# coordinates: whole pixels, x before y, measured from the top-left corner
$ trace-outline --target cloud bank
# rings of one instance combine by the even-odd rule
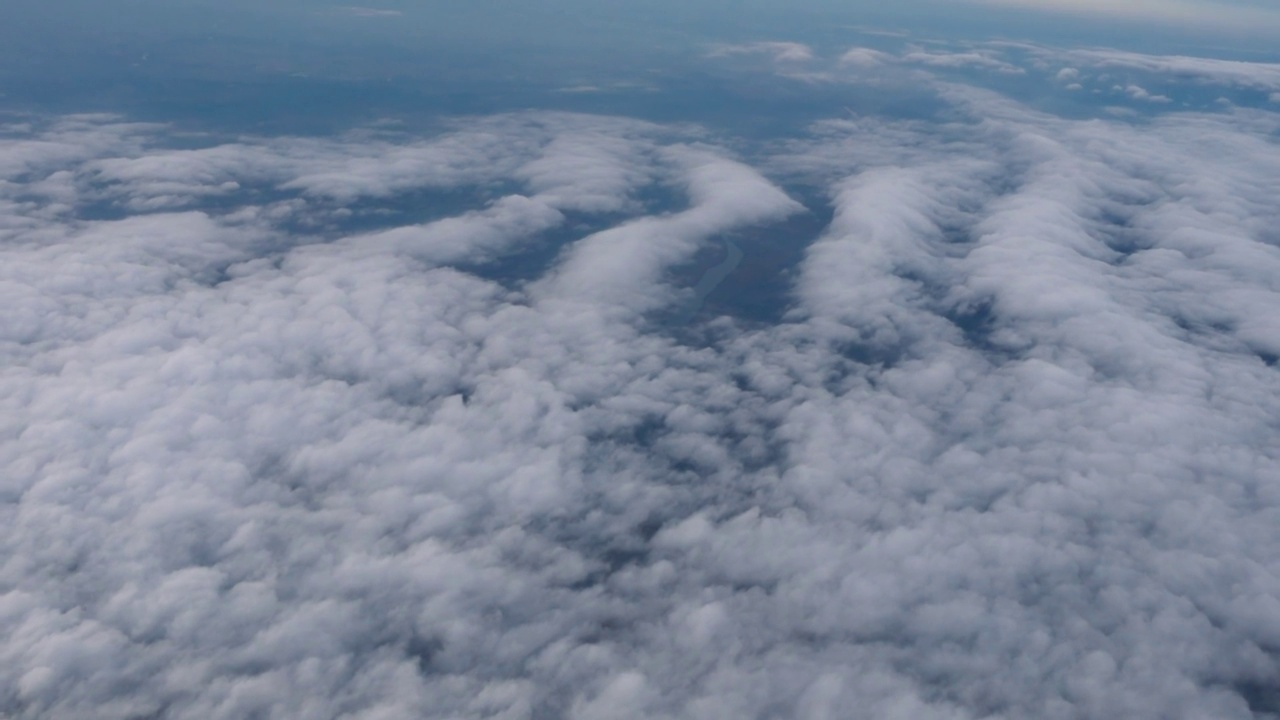
[[[1261,3],[1250,4],[1223,0],[1130,0],[1120,3],[1103,0],[968,0],[973,4],[1022,9],[1126,21],[1154,22],[1164,24],[1203,27],[1240,32],[1273,31],[1280,27],[1280,14],[1273,8]]]
[[[254,138],[173,150],[167,128],[96,116],[35,119],[0,130],[0,354],[0,715],[16,718],[907,718],[1258,718],[1280,713],[1280,443],[1280,238],[1278,116],[1260,111],[1163,115],[1140,125],[1046,115],[984,89],[936,82],[951,111],[945,121],[830,120],[797,138],[731,154],[701,131],[615,118],[539,113],[467,119],[426,138],[365,132],[330,139]],[[660,317],[692,294],[675,280],[705,247],[744,229],[767,233],[804,209],[801,188],[828,199],[835,218],[806,248],[782,322],[700,316],[692,327],[671,328]],[[439,195],[449,201],[411,220],[379,210]]]

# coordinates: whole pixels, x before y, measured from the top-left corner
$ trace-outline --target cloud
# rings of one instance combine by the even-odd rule
[[[170,129],[99,116],[35,120],[0,137],[0,406],[0,710],[12,718],[425,717],[502,718],[910,717],[914,718],[1259,717],[1278,710],[1270,689],[1280,669],[1277,569],[1280,253],[1276,115],[1260,111],[1157,114],[1141,122],[1072,119],[1036,111],[988,90],[936,79],[917,71],[949,109],[943,120],[864,116],[824,121],[798,137],[761,143],[621,118],[535,112],[451,121],[422,136],[370,130],[322,139],[244,137],[176,151]],[[744,231],[806,247],[796,266],[753,269],[788,274],[793,289],[781,321],[702,315],[683,328],[663,322],[692,292],[679,283],[702,252]],[[834,218],[815,238],[795,236],[786,220],[805,212],[790,187],[819,188]]]
[[[657,218],[644,218],[617,226],[582,239],[564,256],[561,266],[534,290],[534,297],[563,299],[588,304],[595,310],[614,307],[630,312],[651,310],[671,301],[672,292],[659,284],[663,270],[688,259],[704,241],[737,228],[781,219],[800,210],[801,206],[751,168],[696,148],[678,146],[666,149],[665,160],[680,169],[691,204],[687,210]]]
[[[1024,74],[1025,70],[992,56],[992,53],[975,51],[959,52],[933,51],[914,50],[903,54],[900,59],[902,62],[940,68],[956,69],[961,68],[976,68],[992,70],[1007,74]]]
[[[1280,65],[1271,63],[1249,62],[1198,57],[1150,55],[1109,49],[1054,50],[1045,48],[1035,48],[1040,54],[1059,57],[1079,64],[1101,69],[1120,69],[1138,71],[1171,77],[1175,79],[1253,88],[1265,90],[1280,88]]]
[[[1023,75],[1027,70],[1002,58],[1002,49],[993,44],[990,48],[950,50],[939,47],[926,50],[914,45],[897,54],[866,47],[852,47],[843,52],[834,62],[816,56],[807,47],[805,61],[811,64],[825,61],[829,69],[799,72],[783,63],[777,70],[779,75],[808,83],[832,83],[850,79],[850,71],[878,71],[874,76],[878,81],[896,68],[900,78],[904,77],[903,68],[912,67],[933,70],[976,70],[989,71],[1004,75]],[[723,57],[748,52],[740,49],[735,52],[720,52],[713,56]],[[860,74],[853,79],[866,79]],[[755,46],[735,46],[741,48]]]
[[[1135,84],[1131,84],[1120,89],[1134,99],[1159,103],[1167,103],[1172,101],[1166,96],[1151,93],[1144,88]]]
[[[1239,32],[1243,31],[1253,33],[1272,30],[1280,26],[1280,14],[1268,7],[1246,5],[1218,0],[1130,0],[1124,3],[1116,3],[1105,0],[970,0],[978,4],[1108,18],[1126,21],[1140,21],[1214,28]]]
[[[725,57],[737,55],[752,55],[761,54],[770,56],[775,63],[805,63],[813,60],[815,56],[812,49],[804,44],[791,42],[768,41],[743,44],[724,44],[715,46],[710,53],[710,57]]]
[[[368,17],[372,18],[385,17],[397,17],[403,14],[401,11],[392,9],[384,9],[356,6],[347,6],[340,9],[347,14],[358,17]]]
[[[777,76],[815,86],[828,86],[833,83],[862,82],[884,85],[913,81],[911,74],[917,67],[929,70],[978,70],[991,71],[1004,75],[1024,75],[1026,70],[1000,58],[1002,51],[998,48],[964,49],[956,51],[935,48],[927,51],[912,45],[899,54],[865,47],[851,47],[835,58],[818,56],[810,47],[791,43],[751,43],[753,44],[717,46],[707,57],[730,58],[765,54],[772,59],[773,71]]]
[[[893,61],[893,56],[885,52],[869,48],[857,47],[849,50],[841,55],[839,62],[841,66],[872,67]]]

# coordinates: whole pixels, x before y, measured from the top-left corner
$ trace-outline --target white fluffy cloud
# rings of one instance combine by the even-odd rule
[[[532,114],[463,121],[425,139],[361,133],[325,140],[249,138],[190,151],[165,149],[166,128],[84,116],[6,128],[0,144],[0,559],[0,715],[17,718],[969,718],[1252,718],[1280,712],[1280,544],[1280,374],[1279,155],[1274,114],[1165,115],[1143,124],[1059,119],[973,87],[937,85],[953,111],[947,123],[833,119],[803,137],[735,157],[692,131],[612,118]],[[687,295],[672,279],[703,247],[736,230],[769,228],[800,211],[790,184],[822,187],[836,212],[795,268],[792,306],[779,324],[706,317],[682,331],[656,319]],[[455,206],[438,218],[351,229],[351,214],[411,192],[448,192]],[[491,279],[485,267],[555,241],[564,247],[522,269],[527,279]]]

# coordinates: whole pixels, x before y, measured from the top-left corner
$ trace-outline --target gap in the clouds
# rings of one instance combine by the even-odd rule
[[[112,222],[149,214],[196,211],[215,217],[227,216],[249,208],[270,209],[293,204],[291,208],[273,218],[273,225],[281,231],[280,237],[308,241],[331,240],[400,227],[426,224],[483,209],[499,198],[522,192],[522,186],[515,182],[494,182],[457,188],[417,188],[384,196],[373,196],[344,200],[303,195],[268,183],[241,183],[234,191],[217,194],[159,199],[148,204],[145,199],[132,205],[124,199],[128,189],[116,191],[110,186],[100,188],[76,208],[76,219],[92,222]],[[268,250],[283,251],[297,244],[290,242]]]
[[[1006,355],[1008,350],[993,340],[993,335],[998,328],[993,300],[988,299],[983,301],[954,309],[944,313],[945,317],[961,331],[967,345],[989,355]]]
[[[1133,227],[1133,207],[1144,204],[1141,200],[1134,198],[1110,198],[1099,207],[1093,222],[1094,227],[1091,233],[1104,243],[1116,256],[1110,260],[1113,265],[1120,265],[1136,254],[1151,247],[1151,238]]]
[[[872,368],[891,369],[900,364],[906,357],[905,349],[900,345],[879,345],[865,340],[858,340],[839,343],[833,346],[833,350],[842,358],[857,365]],[[872,378],[868,380],[874,385],[876,381]]]
[[[521,186],[514,182],[493,182],[482,185],[472,185],[455,188],[420,187],[383,196],[362,197],[346,202],[323,200],[315,203],[326,210],[327,233],[338,237],[413,225],[422,225],[482,209],[500,198],[520,192]]]
[[[280,189],[268,183],[237,182],[234,189],[202,193],[194,189],[185,195],[179,190],[174,190],[171,196],[145,197],[125,185],[109,184],[96,186],[84,195],[85,199],[76,209],[77,218],[86,221],[117,221],[150,214],[196,211],[215,216],[230,214],[248,207],[264,207],[297,199],[297,193]],[[282,226],[289,230],[315,232],[316,225],[293,225],[289,219],[283,219]]]
[[[738,230],[708,239],[690,261],[671,269],[668,282],[682,293],[683,298],[652,317],[657,326],[671,332],[683,342],[702,346],[709,342],[700,326],[721,317],[732,318],[748,327],[768,327],[781,323],[792,305],[796,270],[808,249],[831,222],[833,211],[827,203],[816,197],[806,197],[792,192],[808,209],[779,222]],[[731,255],[738,256],[731,268],[724,265]]]
[[[470,262],[460,262],[456,264],[457,268],[482,279],[498,283],[509,289],[517,289],[544,276],[559,260],[565,249],[583,238],[608,228],[621,219],[577,212],[565,212],[566,221],[558,226],[523,240],[519,246],[494,257],[476,259]]]
[[[1280,681],[1266,682],[1250,680],[1234,683],[1233,690],[1244,699],[1252,713],[1259,715],[1274,717],[1280,716]]]
[[[457,263],[458,268],[483,279],[499,283],[512,290],[543,277],[561,258],[565,250],[581,239],[624,223],[640,214],[647,216],[676,213],[688,208],[688,199],[679,188],[657,183],[642,188],[630,198],[634,205],[627,210],[601,213],[563,210],[565,221],[556,227],[526,239],[522,244],[495,257],[481,258],[471,262]]]
[[[588,505],[592,510],[582,515],[567,513],[556,518],[543,518],[526,526],[525,530],[572,549],[587,562],[586,572],[566,583],[570,590],[583,590],[602,586],[615,576],[629,569],[650,565],[653,557],[652,541],[665,526],[678,522],[694,512],[689,499],[668,489],[661,511],[643,508],[641,503],[619,505],[615,499],[610,498],[611,488],[602,487],[590,493],[595,496]],[[645,420],[653,437],[648,445],[635,443],[626,437],[597,438],[593,446],[599,453],[609,453],[609,457],[599,457],[596,464],[588,462],[587,483],[616,483],[619,478],[618,461],[638,460],[634,453],[651,451],[651,443],[663,433],[661,419]],[[621,626],[613,629],[600,628],[602,636],[626,630]],[[644,462],[650,466],[655,465],[653,457]],[[663,473],[661,462],[653,471]]]
[[[424,637],[416,633],[409,640],[404,651],[414,661],[420,674],[425,676],[432,673],[436,657],[445,649],[444,643],[439,637]]]

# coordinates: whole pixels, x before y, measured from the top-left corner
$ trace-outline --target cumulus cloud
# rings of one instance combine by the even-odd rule
[[[802,137],[730,153],[697,130],[612,118],[536,113],[465,119],[422,137],[366,131],[329,139],[249,138],[174,151],[164,128],[97,116],[33,121],[0,137],[0,559],[0,715],[17,718],[887,718],[1254,718],[1276,713],[1279,672],[1280,374],[1280,208],[1274,113],[1162,114],[1142,123],[1057,118],[982,89],[936,81],[947,121],[864,118],[823,121]],[[822,189],[834,218],[806,247],[781,321],[699,316],[694,327],[674,328],[660,318],[690,292],[676,280],[702,249],[743,230],[767,233],[804,209],[791,186]],[[439,217],[350,227],[348,212],[437,193],[451,200]]]

